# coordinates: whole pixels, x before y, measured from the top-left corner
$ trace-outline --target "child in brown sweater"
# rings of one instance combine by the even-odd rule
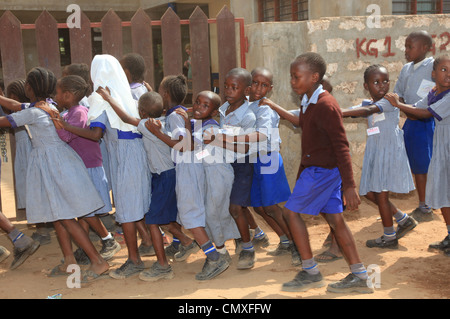
[[[284,215],[287,220],[292,236],[302,258],[302,269],[293,280],[282,285],[282,291],[305,291],[311,288],[325,286],[324,281],[312,254],[307,227],[300,214],[316,215],[321,214],[330,226],[350,266],[351,274],[342,280],[328,285],[328,291],[335,292],[350,292],[373,293],[373,288],[368,288],[367,281],[368,275],[356,249],[355,241],[343,217],[343,210],[342,193],[346,201],[347,208],[351,210],[356,209],[360,203],[353,176],[348,142],[343,124],[341,109],[333,96],[324,90],[320,83],[326,71],[326,63],[320,55],[315,53],[306,53],[297,57],[291,64],[290,68],[292,89],[299,96],[303,95],[301,106],[300,115],[297,122],[295,116],[274,103],[270,105],[282,118],[291,119],[294,124],[302,128],[302,154],[299,177],[291,195],[284,208]]]

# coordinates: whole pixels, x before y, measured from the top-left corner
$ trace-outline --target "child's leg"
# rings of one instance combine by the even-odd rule
[[[64,226],[62,222],[63,221],[55,221],[54,226],[58,241],[62,252],[64,257],[64,269],[61,269],[61,271],[66,271],[67,266],[71,264],[77,264],[72,249],[72,243],[70,235],[66,228]]]
[[[283,211],[283,215],[284,215],[287,221],[292,238],[303,260],[313,259],[313,256],[309,240],[309,236],[307,228],[300,214],[292,211],[285,207],[284,207]]]
[[[109,233],[108,231],[98,216],[94,216],[90,217],[84,217],[78,220],[83,229],[89,234],[89,227],[91,227],[101,238],[105,238]]]
[[[141,238],[141,244],[148,247],[148,246],[152,246],[152,240],[149,229],[148,228],[143,219],[141,220],[136,222],[136,228]]]
[[[276,204],[269,206],[263,207],[263,209],[266,215],[274,220],[275,220],[277,226],[279,230],[278,233],[272,225],[271,226],[277,234],[281,237],[282,235],[286,235],[289,239],[289,240],[293,240],[292,239],[289,229],[285,220],[283,216],[283,211],[281,207]]]
[[[69,220],[62,220],[60,221],[62,225],[67,231],[80,248],[82,248],[88,256],[91,261],[90,271],[91,269],[95,274],[100,274],[104,272],[109,269],[109,265],[100,255],[92,243],[89,239],[88,235],[81,227],[78,222],[74,218]],[[63,237],[64,240],[68,237]]]
[[[182,229],[181,225],[176,222],[171,222],[165,227],[167,227],[167,231],[171,233],[173,237],[177,239],[181,245],[186,246],[190,245],[193,241],[193,240],[182,231]]]
[[[168,264],[164,250],[164,246],[163,239],[159,226],[155,224],[150,224],[149,227],[151,236],[157,259],[157,260],[161,266],[167,267],[169,265]]]
[[[128,259],[132,261],[135,264],[141,264],[142,262],[138,251],[137,236],[137,231],[136,222],[125,222],[127,223],[122,223],[122,227],[124,235],[125,242],[128,250]]]
[[[250,235],[247,218],[246,218],[244,210],[242,206],[235,204],[230,204],[230,213],[235,221],[238,228],[240,235],[241,233],[241,238],[244,243],[247,243],[251,241]]]

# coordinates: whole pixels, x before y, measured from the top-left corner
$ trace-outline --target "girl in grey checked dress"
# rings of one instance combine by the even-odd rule
[[[365,243],[368,247],[391,248],[398,248],[398,240],[416,226],[417,222],[411,217],[397,209],[389,199],[389,192],[402,193],[407,193],[415,189],[405,149],[402,130],[398,127],[399,117],[399,111],[390,104],[384,97],[389,89],[389,75],[387,69],[380,65],[372,65],[365,70],[364,77],[364,88],[369,91],[373,101],[364,101],[360,106],[349,109],[343,111],[344,117],[355,116],[364,116],[368,117],[367,139],[360,184],[360,194],[377,204],[384,228],[383,236],[374,240],[369,240]],[[396,231],[393,225],[393,216],[399,225]]]
[[[389,93],[386,97],[392,104],[410,116],[417,118],[429,118],[434,117],[436,126],[433,141],[433,150],[428,173],[428,177],[426,187],[426,200],[432,208],[441,210],[447,229],[447,235],[442,241],[430,244],[429,249],[443,251],[446,256],[450,256],[450,151],[449,147],[450,133],[450,56],[446,54],[435,59],[433,67],[432,76],[436,82],[436,87],[431,90],[428,95],[413,106],[402,104],[399,100],[398,95]]]
[[[91,261],[91,266],[83,275],[83,281],[95,280],[109,269],[109,265],[99,254],[86,233],[75,219],[88,214],[104,205],[93,184],[82,160],[74,150],[59,138],[51,117],[57,116],[53,109],[44,101],[55,90],[56,78],[52,72],[46,69],[38,67],[33,69],[28,73],[25,86],[25,91],[32,104],[21,104],[14,100],[0,97],[0,104],[16,113],[0,118],[0,127],[15,127],[28,125],[31,135],[33,148],[30,154],[27,171],[27,193],[26,197],[27,217],[29,223],[53,222],[64,258],[64,264],[56,266],[50,274],[66,274],[67,266],[76,262],[72,249],[71,238],[85,251]]]

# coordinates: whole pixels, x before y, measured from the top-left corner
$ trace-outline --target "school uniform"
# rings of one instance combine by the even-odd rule
[[[100,209],[93,212],[85,217],[91,217],[102,214],[108,213],[112,210],[112,206],[109,191],[108,181],[103,166],[102,154],[99,143],[82,137],[62,129],[58,129],[57,132],[59,137],[76,151],[79,156],[81,157],[96,188],[104,203],[104,206]],[[77,105],[70,108],[67,113],[64,114],[63,119],[71,125],[83,128],[87,128],[88,115],[88,109],[81,105]]]
[[[204,198],[206,189],[204,172],[202,164],[200,160],[195,159],[195,151],[188,151],[182,152],[172,149],[172,159],[175,163],[176,177],[176,191],[178,214],[177,220],[184,228],[189,229],[206,226]],[[174,112],[178,108],[186,109],[180,105],[172,108],[166,112],[166,128],[172,137],[172,139],[178,139],[180,135],[186,138],[191,138],[186,134],[185,122],[182,116]]]
[[[90,122],[90,127],[101,127],[104,131],[104,140],[108,151],[111,175],[111,181],[112,189],[116,211],[115,218],[118,223],[134,222],[143,219],[150,205],[151,197],[151,176],[142,140],[142,134],[129,131],[123,131],[111,127],[107,113],[103,111],[100,116]]]
[[[148,119],[144,119],[139,122],[138,130],[143,136],[143,144],[147,155],[147,159],[152,178],[151,190],[153,199],[150,204],[149,210],[145,215],[146,224],[151,224],[164,225],[177,220],[177,201],[175,188],[176,184],[176,177],[175,166],[171,158],[171,152],[170,147],[159,139],[145,127],[145,123]],[[156,119],[161,121],[162,127],[162,131],[167,134],[165,127],[165,117]]]
[[[425,174],[427,173],[432,153],[433,136],[435,124],[434,119],[420,119],[416,120],[406,119],[403,126],[405,145],[411,169],[414,174]],[[401,71],[393,92],[403,98],[406,104],[412,105],[425,97],[434,85],[434,81],[431,76],[433,68],[434,58],[430,57],[416,64],[412,62],[405,64]]]
[[[230,162],[234,171],[234,180],[232,190],[230,197],[230,203],[246,207],[251,205],[251,189],[253,174],[253,165],[250,160],[248,154],[236,153],[228,150],[225,152],[227,162]],[[228,102],[224,103],[219,109],[220,119],[220,128],[228,135],[241,135],[253,132],[256,121],[256,115],[249,107],[249,102],[245,100],[244,104],[234,111],[227,115],[226,112],[229,106]]]
[[[450,131],[450,89],[436,96],[432,90],[428,96],[416,103],[414,107],[427,109],[432,113],[436,125],[433,140],[433,154],[430,163],[426,187],[426,203],[436,210],[443,207],[450,207],[450,155],[449,151]]]
[[[388,191],[396,193],[408,193],[415,189],[414,183],[409,164],[404,144],[403,131],[398,127],[400,113],[399,109],[392,106],[390,102],[384,98],[374,103],[369,100],[363,101],[362,106],[374,104],[380,109],[379,113],[373,114],[368,117],[368,133],[362,168],[359,195],[365,195],[369,192],[379,192]]]
[[[137,100],[138,101],[141,96],[145,93],[149,91],[143,83],[132,82],[134,83],[130,83],[131,94],[132,94],[133,99]]]
[[[203,146],[201,150],[196,153],[196,158],[201,160],[203,165],[205,180],[205,194],[204,201],[206,217],[206,225],[205,229],[212,242],[217,246],[223,246],[227,240],[240,238],[240,234],[236,224],[229,212],[230,197],[234,179],[234,172],[231,164],[225,162],[224,153],[224,149],[217,146],[203,144],[203,133],[207,130],[213,130],[216,134],[219,129],[219,123],[212,119],[205,121],[194,121],[202,126],[198,127],[194,124],[193,132],[195,142]]]
[[[22,104],[23,110],[6,116],[13,129],[27,124],[32,137],[31,141],[33,148],[29,155],[27,171],[27,193],[26,197],[27,219],[28,223],[41,223],[81,217],[104,206],[104,204],[91,180],[86,168],[80,156],[69,146],[59,138],[54,125],[48,114],[39,108],[35,108],[33,104]]]
[[[270,107],[266,105],[258,106],[260,100],[251,103],[250,107],[254,112],[256,116],[255,130],[267,136],[267,140],[257,143],[257,157],[256,161],[253,165],[253,175],[251,193],[251,207],[266,207],[287,201],[291,193],[285,172],[283,161],[280,152],[280,148],[281,140],[278,127],[280,118],[277,112],[273,111]]]
[[[302,154],[300,168],[300,174],[292,193],[285,205],[290,211],[306,214],[317,215],[321,213],[339,213],[343,211],[341,187],[345,189],[356,186],[354,180],[348,142],[343,124],[342,113],[336,99],[319,85],[308,101],[307,95],[303,97],[299,123],[302,130],[301,140],[302,144]]]

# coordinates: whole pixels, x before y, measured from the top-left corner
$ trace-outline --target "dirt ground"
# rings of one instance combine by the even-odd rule
[[[142,281],[136,276],[122,281],[108,278],[85,284],[80,288],[67,288],[66,277],[49,278],[45,274],[58,263],[62,257],[54,232],[51,244],[43,246],[21,266],[15,270],[9,270],[12,256],[0,264],[0,299],[45,299],[50,295],[61,294],[63,299],[181,299],[185,300],[196,299],[373,299],[446,299],[450,297],[449,258],[435,252],[428,252],[429,243],[442,240],[447,233],[440,211],[435,211],[434,220],[420,224],[410,233],[400,240],[399,250],[370,249],[365,247],[366,240],[375,238],[381,235],[382,227],[376,207],[364,200],[358,211],[345,213],[346,218],[356,240],[364,265],[377,265],[381,271],[380,281],[382,286],[369,295],[328,293],[325,287],[310,290],[303,293],[290,293],[280,291],[282,283],[292,280],[301,267],[292,267],[290,256],[271,257],[263,250],[257,251],[257,259],[254,269],[244,271],[235,269],[237,261],[234,252],[234,243],[228,241],[227,246],[233,259],[229,268],[217,278],[206,282],[197,282],[194,277],[201,269],[205,258],[200,251],[183,262],[172,262],[175,275],[175,279],[149,283]],[[35,230],[22,221],[16,221],[11,169],[11,162],[2,163],[2,180],[1,184],[3,211],[20,230],[29,235]],[[319,254],[322,250],[322,244],[328,232],[328,227],[321,218],[317,217],[308,220],[310,236],[314,252]],[[327,282],[339,280],[348,274],[349,270],[345,260],[339,260],[329,264],[321,264],[320,269]],[[416,195],[413,191],[410,195],[394,196],[392,201],[405,212],[410,213],[416,206]],[[279,239],[258,216],[258,221],[269,237],[271,244],[268,249],[274,249]],[[120,266],[126,259],[127,254],[126,247],[122,249],[110,262],[112,268]],[[12,252],[12,245],[5,233],[0,232],[0,243]],[[157,257],[142,257],[146,264],[151,265]]]

